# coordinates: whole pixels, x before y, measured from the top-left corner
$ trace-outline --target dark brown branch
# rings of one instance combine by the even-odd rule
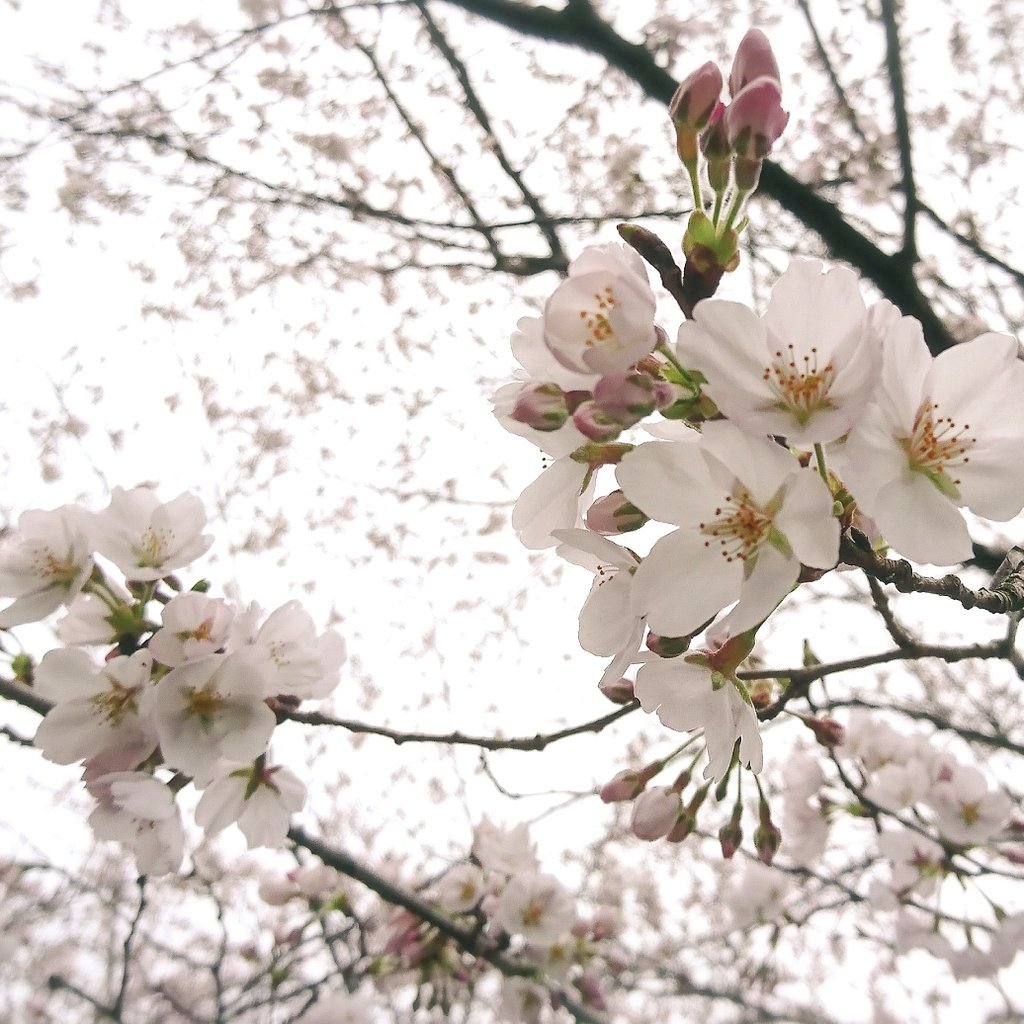
[[[541,751],[552,744],[573,736],[598,732],[639,708],[639,703],[633,702],[597,719],[551,733],[518,738],[503,739],[496,737],[471,736],[457,731],[448,733],[420,733],[399,731],[358,721],[338,718],[318,712],[291,712],[285,719],[305,724],[340,727],[352,732],[384,737],[399,745],[406,743],[426,743],[450,745],[467,745],[489,750]]]
[[[916,238],[916,216],[918,208],[917,191],[913,173],[912,152],[900,45],[895,0],[881,0],[881,9],[886,41],[886,64],[892,98],[896,134],[901,166],[904,200],[903,223],[904,228],[902,249],[898,256],[910,267],[917,261]]]

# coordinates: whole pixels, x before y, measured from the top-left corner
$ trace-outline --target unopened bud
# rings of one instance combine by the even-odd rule
[[[731,150],[738,156],[735,170],[737,186],[747,192],[757,185],[756,177],[750,182],[755,170],[752,164],[764,159],[784,130],[790,115],[782,109],[779,83],[770,77],[762,77],[746,85],[727,108],[724,117],[725,127]]]
[[[718,834],[723,858],[730,859],[734,856],[742,843],[743,835],[742,827],[739,821],[731,820],[727,824],[721,827]]]
[[[676,822],[665,837],[668,842],[675,843],[681,843],[693,832],[696,826],[696,819],[685,812],[679,816]]]
[[[654,841],[666,836],[676,822],[680,809],[680,799],[678,794],[668,787],[655,787],[640,794],[634,802],[630,825],[631,830],[636,837],[646,841]]]
[[[632,800],[642,792],[646,783],[635,769],[627,769],[617,773],[614,777],[603,785],[598,793],[603,803],[622,802]]]
[[[524,386],[517,397],[510,415],[512,419],[525,424],[538,431],[553,431],[562,427],[568,418],[569,410],[565,393],[555,383],[532,383]]]
[[[623,705],[630,703],[635,699],[634,682],[624,677],[617,680],[602,681],[599,685],[600,692],[612,703]]]
[[[629,427],[640,421],[653,412],[657,406],[656,383],[649,375],[628,370],[603,375],[597,382],[593,389],[594,402],[607,417],[623,427]]]
[[[700,147],[707,161],[707,171],[709,183],[713,191],[721,195],[728,189],[732,157],[732,151],[725,125],[724,108],[718,108],[700,139]]]
[[[573,424],[583,435],[596,442],[605,442],[612,441],[621,433],[622,427],[612,420],[592,401],[585,401],[576,409],[572,415]]]
[[[586,525],[592,532],[607,536],[628,533],[640,528],[648,522],[648,517],[629,501],[621,490],[617,490],[593,502],[586,514]]]
[[[781,844],[782,837],[780,829],[769,819],[766,824],[759,824],[755,831],[754,838],[755,846],[759,860],[770,867]]]
[[[704,128],[718,104],[723,85],[723,76],[715,62],[708,61],[686,77],[677,88],[669,104],[669,114],[676,127],[698,132]]]
[[[585,969],[583,973],[575,980],[575,984],[579,991],[585,1005],[591,1006],[599,1010],[605,1010],[607,1005],[600,988],[600,982],[591,969]]]
[[[755,28],[750,28],[737,47],[729,77],[729,88],[731,96],[735,98],[746,85],[758,78],[765,76],[781,81],[780,70],[769,41],[763,32]]]
[[[839,722],[830,718],[819,718],[807,716],[802,719],[804,723],[813,733],[818,743],[828,749],[832,749],[843,744],[845,740],[845,729]]]

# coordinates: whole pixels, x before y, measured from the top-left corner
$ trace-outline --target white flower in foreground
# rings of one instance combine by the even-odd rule
[[[707,423],[699,441],[645,443],[624,455],[616,471],[619,484],[630,500],[651,518],[680,527],[658,541],[636,571],[632,591],[634,612],[645,617],[653,632],[666,636],[683,636],[694,632],[726,606],[740,600],[726,621],[734,636],[762,622],[795,585],[802,564],[823,569],[833,567],[838,556],[839,526],[832,513],[832,498],[820,477],[811,468],[802,468],[793,454],[768,440],[749,436],[727,422]]]
[[[116,564],[129,580],[142,581],[157,580],[190,563],[204,554],[213,542],[212,535],[201,534],[206,522],[206,514],[200,499],[187,492],[166,503],[161,503],[155,492],[143,486],[128,491],[116,486],[108,508],[94,517],[98,550]]]
[[[168,787],[150,775],[133,772],[121,772],[108,775],[99,780],[106,794],[88,819],[97,838],[121,842],[133,848],[139,873],[145,875],[159,875],[176,871],[180,866],[184,851],[184,833],[174,795]]]
[[[735,677],[736,666],[750,653],[752,638],[738,637],[714,651],[697,651],[687,655],[649,662],[641,666],[637,674],[635,693],[646,713],[655,712],[666,727],[679,731],[703,730],[709,761],[704,773],[704,778],[719,781],[728,770],[736,741],[740,743],[739,760],[755,772],[759,772],[763,764],[763,752],[756,714],[741,684]]]
[[[19,518],[17,532],[0,548],[0,596],[14,598],[14,602],[0,612],[0,630],[41,620],[79,593],[93,570],[92,546],[87,535],[87,516],[78,506],[67,505],[51,511],[33,510],[24,512]]]
[[[261,611],[255,603],[236,622],[232,632],[232,645],[261,665],[267,678],[268,693],[285,694],[305,699],[321,699],[329,695],[338,685],[339,671],[347,656],[346,646],[342,637],[334,630],[328,630],[318,636],[312,618],[294,599],[272,612],[263,624],[256,627]]]
[[[1015,339],[990,333],[931,358],[918,322],[905,317],[890,328],[883,341],[883,363],[880,393],[843,444],[836,446],[831,460],[861,509],[874,520],[885,539],[904,556],[918,562],[946,565],[972,557],[972,543],[959,509],[963,506],[990,520],[1007,521],[1024,508],[1024,402],[1024,363],[1020,363]]]
[[[794,260],[775,284],[767,310],[761,318],[743,304],[710,298],[696,304],[694,321],[684,323],[679,329],[677,354],[684,365],[699,370],[707,378],[706,391],[728,418],[752,433],[784,436],[797,447],[832,441],[846,433],[856,422],[877,386],[881,357],[880,343],[867,312],[855,273],[841,266],[823,272],[823,264],[815,260]]]
[[[530,839],[527,824],[521,824],[507,830],[493,824],[486,818],[476,826],[471,852],[485,869],[509,875],[537,870],[538,865],[535,848]]]
[[[587,464],[565,456],[552,463],[522,492],[513,509],[511,522],[522,544],[529,549],[539,549],[552,546],[557,542],[553,535],[554,530],[581,527],[583,507],[589,503],[594,491],[593,473]]]
[[[164,759],[168,765],[194,776],[207,776],[219,756],[240,764],[251,761],[265,751],[276,722],[275,715],[266,704],[266,680],[260,667],[241,654],[214,656],[175,668],[152,689],[151,709]]]
[[[34,742],[46,758],[60,764],[69,764],[109,751],[123,751],[127,759],[137,765],[156,749],[157,739],[151,724],[139,714],[144,693],[149,689],[152,658],[147,651],[138,651],[130,657],[115,657],[99,668],[84,651],[69,649],[56,649],[45,654],[36,670],[35,687],[37,693],[55,705],[39,725]]]
[[[654,320],[656,303],[642,259],[629,247],[616,243],[587,248],[568,268],[569,277],[555,290],[546,305],[544,315],[544,340],[555,359],[569,370],[582,374],[604,374],[626,369],[652,352],[657,342]]]
[[[494,919],[508,934],[522,936],[528,944],[544,947],[549,946],[569,932],[575,921],[575,910],[572,898],[555,876],[544,873],[529,872],[512,877],[498,899],[493,914]]]
[[[199,592],[179,593],[162,608],[162,627],[152,637],[148,646],[154,657],[163,665],[173,667],[214,654],[225,645],[234,616],[233,609],[222,599],[212,598]]]
[[[302,809],[306,795],[306,787],[296,775],[286,767],[256,764],[246,766],[220,765],[220,772],[205,787],[195,812],[196,822],[209,833],[214,834],[236,821],[246,839],[250,849],[258,846],[277,847],[284,843],[291,815]]]

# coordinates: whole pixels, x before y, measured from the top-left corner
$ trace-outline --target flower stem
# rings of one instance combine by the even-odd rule
[[[820,443],[815,443],[814,448],[816,463],[819,474],[831,493],[831,488],[829,482],[829,477],[824,455],[823,449]]]

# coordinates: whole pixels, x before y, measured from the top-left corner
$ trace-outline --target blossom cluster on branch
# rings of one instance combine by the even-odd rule
[[[62,765],[83,762],[83,780],[96,805],[89,819],[97,838],[120,841],[133,850],[141,874],[162,874],[180,868],[185,839],[176,796],[190,782],[203,793],[196,808],[196,823],[212,834],[236,822],[251,846],[283,844],[291,814],[303,807],[307,788],[293,771],[270,760],[269,744],[280,713],[333,691],[346,655],[344,640],[333,630],[318,635],[311,618],[294,600],[266,615],[254,604],[243,610],[208,595],[205,580],[184,591],[176,575],[208,550],[214,537],[203,533],[207,517],[199,499],[187,493],[163,504],[152,490],[142,487],[127,491],[116,487],[107,510],[95,514],[77,506],[25,512],[0,555],[0,595],[15,598],[0,614],[2,628],[38,621],[67,604],[56,634],[67,646],[48,651],[36,664],[24,653],[12,657],[15,677],[53,706],[38,727],[34,743],[48,759]],[[86,648],[108,648],[101,664]]]

